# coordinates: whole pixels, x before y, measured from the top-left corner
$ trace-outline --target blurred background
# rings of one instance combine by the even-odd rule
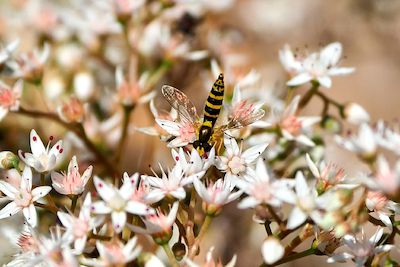
[[[223,0],[219,1],[199,0],[205,8],[184,18],[185,12],[174,11],[168,19],[174,21],[171,25],[180,26],[193,48],[209,50],[211,58],[216,58],[227,73],[240,76],[253,69],[260,73],[261,81],[258,85],[261,94],[267,95],[265,102],[277,101],[285,95],[287,77],[279,61],[278,52],[286,43],[301,53],[316,51],[331,42],[338,41],[343,44],[344,55],[340,65],[357,68],[353,75],[334,78],[332,87],[324,92],[340,102],[354,101],[362,105],[369,111],[373,121],[382,118],[389,121],[398,118],[400,112],[398,80],[400,72],[400,0],[340,0],[332,1],[310,0]],[[114,67],[119,65],[128,67],[129,50],[121,40],[121,34],[113,32],[113,23],[107,16],[79,15],[90,13],[93,1],[2,0],[0,4],[0,42],[5,44],[17,39],[21,40],[18,52],[29,51],[48,42],[51,46],[50,62],[46,65],[45,77],[42,83],[43,90],[30,85],[25,90],[22,104],[40,110],[54,110],[66,94],[73,92],[83,101],[91,103],[93,107],[102,109],[105,118],[117,108],[110,103],[109,91],[115,90]],[[239,255],[237,266],[256,266],[262,262],[259,247],[266,235],[263,226],[248,223],[252,216],[252,211],[238,212],[234,202],[213,223],[204,247],[216,246],[214,254],[226,262],[235,254]],[[207,60],[193,61],[176,61],[154,87],[169,84],[185,92],[201,110],[212,80]],[[130,173],[137,171],[144,173],[149,171],[148,165],[160,161],[166,164],[171,163],[168,148],[156,137],[149,136],[131,130],[122,161],[122,168]],[[28,131],[33,127],[44,136],[54,134],[63,134],[59,127],[43,120],[30,120],[11,114],[0,125],[0,150],[28,150]],[[133,126],[146,127],[155,123],[147,105],[140,105],[135,109],[130,121]],[[284,266],[320,266],[325,263],[326,257],[313,256]],[[131,46],[136,48],[146,31],[137,31],[133,28],[126,34]],[[351,172],[353,162],[332,156],[337,151],[333,149],[331,156],[335,162]],[[8,246],[1,253],[0,262],[6,262],[13,248]],[[158,90],[155,103],[158,108],[168,108]],[[306,112],[310,114],[318,112],[320,103],[316,100]],[[150,43],[144,43],[142,48],[138,45],[138,50],[150,47]],[[88,27],[79,19],[88,20],[92,28]],[[106,131],[110,136],[114,129],[111,125]],[[157,65],[152,60],[147,66]],[[1,221],[2,227],[10,222]],[[178,1],[186,4],[193,1]],[[164,4],[172,1],[158,1]]]

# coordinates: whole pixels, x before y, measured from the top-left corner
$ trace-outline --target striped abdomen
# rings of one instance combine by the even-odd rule
[[[203,125],[208,127],[213,128],[217,120],[222,107],[223,100],[224,96],[224,85],[223,74],[220,74],[218,78],[213,85],[208,97],[206,103],[204,110],[204,114]]]

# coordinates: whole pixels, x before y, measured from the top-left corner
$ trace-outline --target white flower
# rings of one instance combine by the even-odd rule
[[[367,111],[360,105],[352,102],[345,105],[343,111],[344,116],[347,121],[353,124],[359,125],[363,123],[367,123],[370,121],[370,117]]]
[[[22,160],[29,166],[33,167],[36,171],[41,172],[45,172],[53,170],[57,165],[62,153],[63,153],[62,140],[60,140],[54,144],[50,150],[50,141],[46,148],[42,141],[33,128],[30,133],[30,145],[32,153],[25,153],[19,150],[19,155]]]
[[[246,176],[244,180],[241,180],[236,183],[237,187],[247,194],[247,197],[242,199],[238,206],[239,208],[244,209],[256,206],[263,203],[270,205],[274,207],[279,207],[281,204],[281,200],[276,197],[275,193],[278,189],[282,187],[289,186],[293,184],[293,180],[286,179],[282,179],[278,180],[271,179],[264,162],[259,158],[256,165],[255,172],[251,172],[250,175]]]
[[[376,246],[380,240],[383,234],[383,229],[379,227],[374,235],[368,240],[365,235],[363,230],[360,239],[352,235],[347,235],[343,237],[344,244],[349,250],[349,252],[338,253],[327,259],[327,263],[341,262],[345,262],[350,259],[356,263],[356,266],[363,266],[369,257],[373,256],[382,252],[388,252],[395,246],[391,245],[384,245]]]
[[[150,185],[147,180],[141,179],[140,180],[139,173],[136,173],[129,177],[128,178],[127,173],[125,179],[129,179],[133,188],[132,193],[130,197],[131,200],[135,201],[149,205],[159,201],[158,196],[150,196],[149,193],[150,193],[152,189]]]
[[[21,54],[17,59],[9,62],[8,65],[13,71],[13,75],[19,78],[23,78],[28,81],[32,82],[36,82],[41,79],[43,72],[44,65],[49,57],[50,53],[50,47],[48,43],[45,43],[41,51],[37,50],[32,51],[28,53]]]
[[[89,166],[84,172],[82,176],[80,175],[79,170],[78,164],[75,156],[73,156],[68,166],[68,170],[67,174],[62,174],[53,171],[51,174],[52,186],[58,193],[66,195],[79,195],[84,191],[86,183],[87,183],[91,176],[93,167]]]
[[[303,62],[296,57],[293,53],[289,45],[285,43],[285,46],[279,52],[279,58],[282,65],[287,72],[291,75],[298,75],[303,68],[302,63]]]
[[[196,126],[194,122],[187,121],[183,119],[177,122],[172,120],[162,119],[156,118],[157,124],[163,129],[170,134],[176,138],[169,142],[168,147],[180,147],[188,145],[189,143],[193,143],[197,138],[196,133]]]
[[[188,258],[185,259],[185,261],[189,267],[233,267],[235,266],[237,258],[235,254],[230,261],[226,264],[224,265],[219,261],[216,262],[213,258],[213,255],[214,247],[210,247],[206,255],[206,262],[202,264],[197,264]]]
[[[261,249],[263,258],[264,258],[265,263],[270,264],[272,264],[276,262],[281,259],[284,255],[285,251],[285,249],[282,245],[278,239],[272,236],[273,237],[268,237],[263,243]]]
[[[165,215],[161,210],[157,210],[156,214],[147,215],[143,221],[145,225],[145,229],[140,227],[128,224],[128,227],[133,231],[137,233],[154,235],[158,235],[156,236],[167,234],[165,235],[170,236],[172,229],[172,225],[174,224],[179,206],[179,202],[174,202],[170,210],[168,215]]]
[[[210,151],[207,157],[201,157],[196,149],[193,149],[190,154],[184,152],[183,148],[181,148],[177,151],[172,148],[172,155],[174,160],[176,164],[179,164],[182,168],[185,176],[190,176],[197,175],[198,178],[201,178],[212,164],[214,163],[215,157],[215,151],[214,146]],[[189,154],[189,158],[187,159],[188,154]]]
[[[159,177],[154,173],[155,176],[142,175],[142,178],[146,180],[153,188],[148,195],[149,198],[160,200],[167,196],[171,196],[174,198],[181,200],[186,197],[185,186],[192,183],[194,177],[202,177],[205,173],[195,174],[190,176],[186,176],[183,171],[182,166],[177,162],[175,166],[170,171],[169,169],[167,175],[160,164],[160,168],[162,173],[162,177]]]
[[[317,193],[314,186],[309,186],[302,172],[296,172],[295,183],[295,194],[292,190],[283,188],[277,191],[276,196],[283,201],[288,203],[294,205],[294,207],[291,212],[289,216],[287,226],[289,229],[293,229],[305,222],[308,217],[311,217],[315,222],[319,222],[321,218],[321,214],[318,210],[317,201]]]
[[[283,137],[289,140],[294,140],[305,145],[310,146],[314,146],[314,143],[305,133],[310,127],[321,120],[321,118],[317,116],[311,116],[307,117],[297,116],[296,114],[298,107],[300,99],[300,95],[296,95],[291,102],[282,113],[278,112],[278,114],[273,114],[271,119],[273,124],[278,124],[281,130]]]
[[[362,157],[367,158],[374,157],[376,153],[377,147],[377,139],[372,129],[368,124],[365,123],[360,125],[357,135],[350,135],[349,137],[345,138],[338,136],[335,137],[336,142],[340,145],[346,149],[356,153]]]
[[[219,212],[222,206],[235,200],[242,194],[242,191],[233,192],[234,186],[229,180],[225,180],[219,179],[214,183],[209,183],[207,187],[198,179],[194,179],[193,183],[197,193],[202,199],[204,203],[202,208],[209,214],[215,214]]]
[[[124,178],[122,186],[119,190],[113,186],[106,183],[97,176],[94,177],[94,184],[96,189],[103,201],[98,201],[93,204],[91,209],[93,213],[100,214],[111,214],[112,223],[115,231],[118,233],[122,231],[126,223],[127,216],[126,213],[127,212],[138,215],[146,215],[154,212],[152,208],[148,207],[147,205],[140,202],[134,201],[130,198],[134,189],[132,185],[128,175],[124,173]]]
[[[337,42],[329,44],[318,53],[312,53],[301,62],[302,66],[299,70],[298,65],[298,60],[291,58],[290,53],[286,52],[281,56],[285,58],[285,68],[292,69],[297,73],[292,79],[287,82],[287,86],[298,86],[313,81],[317,81],[322,87],[331,88],[332,82],[330,76],[345,75],[353,72],[354,68],[337,67],[342,53],[342,45]]]
[[[64,212],[57,212],[57,215],[63,226],[66,227],[65,239],[70,240],[74,242],[74,253],[78,255],[82,253],[84,249],[87,239],[88,233],[90,232],[101,223],[101,220],[90,216],[91,208],[91,196],[89,192],[85,198],[80,210],[79,217],[75,217],[73,214],[69,214]]]
[[[377,126],[378,130],[376,135],[379,145],[390,151],[391,151],[397,155],[400,156],[400,124],[398,123],[394,124],[393,127],[387,127],[383,121],[378,121]]]
[[[269,144],[263,144],[254,146],[249,148],[243,152],[239,147],[235,139],[226,135],[224,137],[224,143],[226,151],[226,156],[219,156],[216,161],[216,167],[220,170],[226,173],[224,178],[235,184],[236,181],[242,179],[246,175],[248,175],[250,171],[253,167],[258,157],[264,152],[268,145]]]
[[[393,226],[391,220],[389,216],[396,214],[400,214],[400,206],[399,204],[389,200],[382,192],[378,191],[368,191],[367,197],[366,197],[365,201],[366,207],[367,207],[369,211],[373,211],[377,214],[379,219],[387,226],[390,231],[392,231]]]
[[[34,206],[34,202],[48,194],[51,190],[51,186],[42,186],[32,189],[32,172],[30,166],[25,166],[21,177],[19,186],[15,187],[4,181],[0,181],[0,191],[4,193],[11,202],[7,204],[4,208],[0,210],[0,219],[6,218],[15,214],[22,210],[22,211],[27,222],[33,227],[35,227],[37,223],[37,216],[36,211]]]
[[[22,95],[23,84],[22,80],[17,80],[19,81],[15,82],[12,88],[5,84],[0,81],[0,120],[1,120],[6,116],[9,111],[17,111],[19,108],[21,95]]]
[[[141,249],[137,244],[137,236],[131,239],[124,245],[119,239],[115,238],[108,242],[104,242],[96,241],[96,247],[99,254],[99,259],[87,258],[82,258],[81,260],[84,265],[89,266],[125,266],[139,256]]]
[[[121,67],[117,67],[115,75],[116,85],[118,92],[118,99],[123,105],[127,106],[131,106],[137,103],[146,103],[153,99],[155,95],[155,91],[148,92],[149,86],[149,73],[145,72],[138,77],[138,61],[136,57],[131,57],[130,63],[129,74],[127,78],[124,77],[123,69]]]

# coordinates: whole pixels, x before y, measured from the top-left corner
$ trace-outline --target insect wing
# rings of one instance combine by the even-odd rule
[[[189,122],[193,122],[199,119],[195,107],[189,99],[184,93],[177,89],[173,87],[166,85],[165,84],[162,88],[162,93],[165,98],[170,105],[175,109],[182,118],[180,119],[183,119]]]
[[[239,129],[249,125],[260,119],[265,115],[265,111],[261,109],[258,109],[251,113],[250,115],[241,117],[237,117],[231,118],[227,124],[221,127],[221,130],[225,131],[231,129]]]

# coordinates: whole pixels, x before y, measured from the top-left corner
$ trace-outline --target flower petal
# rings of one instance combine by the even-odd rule
[[[43,197],[48,194],[51,190],[52,188],[49,186],[41,186],[33,189],[31,195],[32,193],[32,201],[35,201]]]
[[[127,217],[125,211],[118,211],[120,212],[114,211],[111,215],[112,219],[113,227],[116,232],[119,233],[122,231],[125,225]]]
[[[30,207],[23,208],[23,213],[26,220],[32,227],[35,227],[37,224],[37,216],[35,208],[33,204],[32,204],[28,206]]]
[[[114,197],[115,193],[116,193],[114,188],[107,183],[105,182],[97,176],[95,176],[94,179],[94,184],[96,188],[97,191],[101,197],[101,198],[107,202],[111,200]]]
[[[19,212],[22,208],[18,206],[17,206],[15,202],[10,202],[4,207],[0,210],[0,219],[1,219],[12,216],[13,215]]]
[[[300,208],[296,207],[294,207],[288,219],[287,227],[290,229],[293,229],[297,227],[303,223],[307,218],[308,217]]]
[[[32,129],[30,133],[30,145],[32,153],[35,157],[38,157],[43,154],[46,153],[46,150],[41,139],[38,135],[34,129]]]

